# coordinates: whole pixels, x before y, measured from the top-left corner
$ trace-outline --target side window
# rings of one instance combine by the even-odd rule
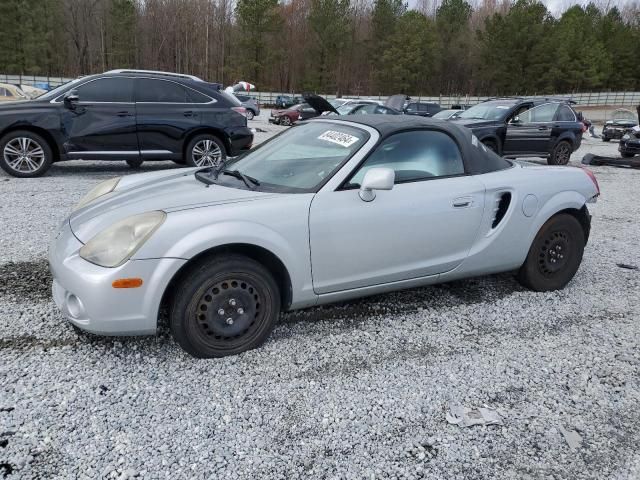
[[[189,103],[208,103],[212,101],[212,99],[206,95],[191,89],[186,89],[187,93],[187,99]]]
[[[366,104],[368,105],[363,105],[359,107],[357,107],[357,110],[353,113],[360,114],[371,114],[375,113],[376,105],[372,104]]]
[[[0,96],[4,96],[6,97],[10,96],[8,91],[4,88],[0,87]]]
[[[560,105],[557,111],[556,116],[556,121],[569,121],[573,122],[576,121],[576,117],[571,108],[566,105]]]
[[[415,103],[409,103],[406,108],[407,111],[410,112],[414,112],[418,111],[418,105]]]
[[[424,104],[418,104],[418,111],[423,112],[428,112],[428,105]]]
[[[398,133],[384,140],[369,157],[352,178],[349,183],[353,186],[359,186],[369,168],[380,167],[392,168],[395,172],[395,183],[423,180],[431,178],[464,174],[464,166],[459,148],[453,139],[448,135],[442,132],[431,130],[418,130]]]
[[[555,103],[548,103],[546,104],[540,105],[522,113],[519,117],[521,122],[525,123],[544,122],[552,122],[553,120],[559,104]]]
[[[136,79],[137,84],[136,97],[136,102],[157,103],[191,103],[189,97],[187,89],[176,83],[169,81],[145,78]]]
[[[111,77],[109,78],[101,78],[84,84],[76,88],[80,102],[98,102],[121,103],[133,102],[133,79],[120,77]]]

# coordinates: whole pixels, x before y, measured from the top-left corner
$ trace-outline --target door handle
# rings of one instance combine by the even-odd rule
[[[460,197],[455,199],[454,198],[452,205],[455,208],[463,208],[470,207],[473,203],[473,198],[471,197]]]
[[[537,128],[539,129],[537,130],[542,131],[547,130],[550,128],[546,126],[541,126]]]
[[[191,111],[186,111],[182,114],[186,117],[193,117],[198,115],[193,113],[195,112]]]
[[[119,111],[121,112],[117,112],[117,116],[120,117],[124,117],[133,116],[127,111]]]

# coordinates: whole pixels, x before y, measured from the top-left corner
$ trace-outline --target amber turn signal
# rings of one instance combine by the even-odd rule
[[[124,278],[122,279],[118,279],[112,282],[112,288],[137,288],[143,285],[143,280],[140,278]]]

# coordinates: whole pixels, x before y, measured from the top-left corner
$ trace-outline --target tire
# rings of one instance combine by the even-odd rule
[[[496,141],[489,139],[485,140],[481,142],[489,149],[498,155],[501,155],[499,147]]]
[[[524,286],[535,291],[550,291],[562,289],[571,281],[580,266],[586,241],[584,229],[576,218],[568,214],[557,214],[549,219],[540,229],[531,246],[525,262],[521,267],[517,275],[518,281]]]
[[[227,152],[224,144],[217,136],[210,134],[199,134],[192,139],[187,146],[186,151],[185,162],[188,166],[197,167],[206,167],[217,166],[226,160]]]
[[[246,112],[247,120],[253,120],[255,114],[252,109],[247,109]]]
[[[620,152],[622,157],[627,158],[631,158],[635,156],[635,154],[631,152]]]
[[[47,172],[53,162],[53,151],[47,141],[41,136],[30,131],[14,131],[9,133],[0,139],[0,167],[7,173],[15,177],[27,178],[31,178],[40,176]]]
[[[200,358],[212,358],[238,354],[258,347],[267,339],[274,326],[280,312],[280,294],[278,286],[270,272],[261,264],[245,256],[231,254],[212,257],[204,264],[189,271],[176,288],[176,293],[170,312],[170,329],[177,343],[192,356]]]
[[[602,141],[604,142],[608,142],[612,139],[606,137],[602,137]]]
[[[290,117],[284,115],[280,117],[280,119],[279,124],[283,126],[290,126],[292,123]]]
[[[129,166],[130,168],[135,169],[139,169],[143,163],[144,161],[143,159],[139,158],[135,159],[127,159],[126,162]]]
[[[547,163],[550,165],[568,165],[572,151],[572,146],[569,142],[565,140],[560,140],[554,147],[548,159]]]

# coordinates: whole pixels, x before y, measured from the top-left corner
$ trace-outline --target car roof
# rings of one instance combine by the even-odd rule
[[[432,127],[436,127],[443,130],[459,133],[461,127],[456,124],[443,120],[417,116],[407,115],[386,115],[365,114],[343,119],[338,117],[329,117],[333,120],[361,124],[376,129],[383,137],[399,131],[416,128]]]

